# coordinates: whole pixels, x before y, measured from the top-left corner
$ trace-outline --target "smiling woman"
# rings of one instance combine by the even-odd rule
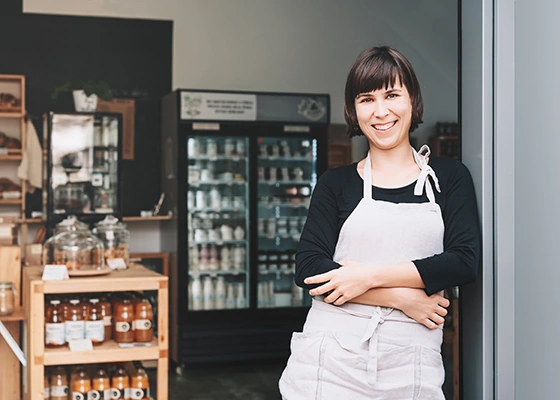
[[[309,290],[314,299],[302,332],[294,333],[291,346],[292,352],[279,383],[283,399],[380,399],[397,398],[434,400],[443,399],[444,368],[441,355],[442,329],[449,301],[442,296],[443,289],[475,280],[480,256],[480,235],[476,202],[471,177],[465,166],[457,160],[431,157],[429,148],[423,146],[418,153],[410,144],[409,134],[422,122],[423,104],[418,81],[410,64],[402,54],[390,47],[374,47],[361,53],[348,75],[345,97],[345,116],[350,136],[365,135],[370,149],[366,158],[358,163],[329,170],[321,176],[315,188],[296,258],[296,283]]]

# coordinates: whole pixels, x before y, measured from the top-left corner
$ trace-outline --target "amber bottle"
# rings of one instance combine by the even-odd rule
[[[152,307],[150,303],[147,299],[142,299],[136,303],[135,310],[134,328],[135,342],[151,342],[153,338],[153,319],[154,319]]]
[[[55,367],[51,374],[50,385],[50,400],[69,400],[70,398],[68,380],[67,374],[66,370],[62,367]]]
[[[142,368],[137,368],[130,379],[130,398],[133,400],[150,400],[149,380],[146,371]]]
[[[46,312],[45,325],[45,343],[46,347],[53,348],[60,347],[64,345],[66,341],[65,338],[65,321],[63,315],[63,311],[60,305],[60,300],[51,300]]]
[[[117,302],[115,306],[113,335],[114,340],[119,343],[130,343],[134,341],[134,332],[133,328],[134,314],[134,309],[131,300],[125,299],[120,302]]]
[[[111,303],[107,299],[106,297],[102,297],[99,303],[101,314],[103,318],[104,329],[105,333],[105,341],[112,339],[113,321],[113,316]]]
[[[89,300],[89,304],[90,302],[86,316],[85,327],[85,339],[91,339],[93,345],[99,345],[103,343],[105,331],[99,305],[99,301],[96,297]]]
[[[99,368],[96,373],[92,380],[92,387],[93,389],[92,394],[92,398],[107,400],[111,399],[112,394],[111,387],[110,379],[107,373],[103,368]]]
[[[80,370],[77,374],[72,381],[72,400],[88,400],[88,394],[92,389],[91,385],[91,381],[85,370]]]
[[[112,399],[126,400],[130,400],[129,390],[130,386],[130,382],[129,377],[125,369],[121,367],[119,367],[116,372],[111,379],[111,383]]]

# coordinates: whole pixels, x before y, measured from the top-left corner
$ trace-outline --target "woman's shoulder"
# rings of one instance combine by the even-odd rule
[[[471,180],[471,176],[469,171],[467,167],[460,161],[456,159],[449,157],[443,157],[433,156],[435,157],[430,157],[429,164],[434,171],[440,182],[446,182],[466,179]]]
[[[329,187],[336,192],[340,192],[345,185],[351,184],[359,178],[356,168],[357,168],[357,163],[355,162],[349,165],[339,166],[330,168],[323,172],[319,178],[320,183]]]

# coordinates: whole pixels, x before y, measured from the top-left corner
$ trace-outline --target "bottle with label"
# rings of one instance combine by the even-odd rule
[[[127,400],[130,399],[130,382],[129,377],[125,369],[121,367],[119,367],[113,376],[111,380],[111,399]]]
[[[226,308],[228,309],[232,309],[236,308],[235,283],[228,283],[226,286]]]
[[[105,400],[109,400],[112,398],[111,387],[110,379],[107,373],[103,368],[99,368],[96,373],[92,381],[92,389],[91,396],[89,396],[88,400],[93,399]]]
[[[225,279],[223,276],[219,276],[216,281],[215,290],[215,308],[218,309],[225,309],[226,307],[226,286]]]
[[[112,320],[113,316],[112,310],[112,306],[106,297],[102,297],[99,303],[100,311],[100,315],[102,316],[104,328],[104,340],[106,341],[112,339],[113,322]]]
[[[218,252],[216,247],[214,244],[210,244],[208,252],[209,256],[208,261],[208,268],[211,270],[218,270],[219,266],[218,259]]]
[[[46,347],[53,348],[60,347],[65,344],[65,321],[63,315],[63,311],[60,305],[60,300],[51,300],[48,308],[47,309],[45,324],[45,343]]]
[[[232,268],[232,264],[231,253],[230,248],[226,245],[225,245],[221,247],[220,252],[220,269],[226,271],[231,269]]]
[[[47,372],[47,368],[45,368],[44,379],[43,398],[44,400],[46,399],[50,400],[50,383],[49,376]]]
[[[95,298],[91,298],[89,302],[88,312],[85,323],[85,339],[91,339],[93,345],[98,345],[102,344],[105,338],[105,328],[103,319],[99,303],[99,299]]]
[[[50,400],[70,400],[68,380],[67,372],[64,368],[59,366],[54,368],[51,375],[50,384]]]
[[[130,399],[135,400],[150,400],[150,392],[149,381],[148,376],[146,372],[143,368],[137,368],[130,379]]]
[[[214,302],[215,298],[214,287],[212,279],[209,275],[203,278],[203,310],[211,310],[215,308]]]
[[[200,278],[197,276],[192,278],[192,284],[191,288],[192,294],[192,309],[195,310],[202,310],[203,308],[203,297],[202,284]]]
[[[67,318],[65,321],[65,331],[66,341],[69,342],[72,340],[81,339],[85,338],[85,322],[83,318],[83,309],[78,299],[72,299],[68,308],[67,314]]]
[[[134,326],[135,342],[151,342],[153,338],[153,333],[154,317],[153,313],[152,306],[148,299],[143,298],[135,305],[135,315]]]
[[[134,331],[133,329],[134,313],[133,305],[129,299],[125,299],[115,304],[113,339],[118,343],[132,343],[134,340]]]
[[[91,385],[91,381],[85,370],[80,370],[73,380],[72,383],[72,400],[88,400],[88,394],[92,389]]]
[[[246,306],[245,287],[244,283],[238,283],[237,286],[236,304],[236,308],[245,308]]]

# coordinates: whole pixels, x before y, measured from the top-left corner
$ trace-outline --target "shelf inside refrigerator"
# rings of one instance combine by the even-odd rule
[[[223,270],[200,269],[196,270],[189,270],[189,275],[192,277],[198,277],[204,275],[208,275],[212,277],[216,277],[222,275],[222,276],[226,276],[233,275],[233,276],[246,274],[248,272],[245,270]]]

